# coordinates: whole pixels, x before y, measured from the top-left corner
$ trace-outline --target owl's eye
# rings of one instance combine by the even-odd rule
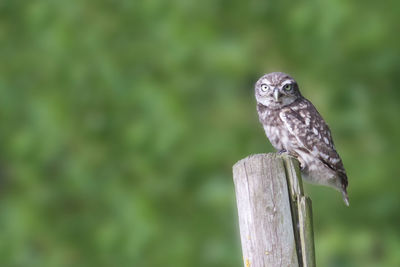
[[[292,84],[285,84],[283,87],[284,90],[289,91],[292,89]]]
[[[269,88],[267,84],[262,84],[261,86],[261,90],[264,92],[266,92]]]

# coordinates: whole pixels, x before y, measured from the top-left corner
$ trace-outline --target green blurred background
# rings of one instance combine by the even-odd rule
[[[188,1],[182,0],[104,1],[0,1],[0,8],[0,237],[0,266],[212,266],[219,267],[242,266],[242,262],[231,168],[234,163],[250,154],[273,151],[258,121],[252,87],[258,77],[269,71],[285,71],[297,79],[304,95],[312,101],[329,123],[349,176],[350,209],[345,207],[339,194],[332,189],[307,185],[306,190],[313,200],[317,266],[400,266],[400,104],[400,47],[399,24],[400,1],[301,1],[220,0]]]

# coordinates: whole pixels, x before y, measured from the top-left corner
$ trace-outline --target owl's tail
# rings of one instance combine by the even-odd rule
[[[340,190],[342,194],[343,200],[345,202],[346,206],[349,206],[349,201],[347,192],[348,182],[347,174],[345,173],[344,168],[343,170],[339,172],[339,176],[341,185],[341,190]]]
[[[344,189],[343,188],[342,193],[343,200],[347,207],[348,205],[349,207],[349,201],[347,191],[348,190]]]

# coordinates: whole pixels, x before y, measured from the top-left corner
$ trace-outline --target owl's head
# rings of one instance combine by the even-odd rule
[[[255,86],[255,94],[257,102],[269,108],[274,109],[281,108],[288,105],[292,103],[301,96],[298,86],[296,82],[292,77],[287,74],[280,72],[272,72],[261,77],[257,82]]]

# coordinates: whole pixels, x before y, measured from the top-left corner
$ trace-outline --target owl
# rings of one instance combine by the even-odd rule
[[[342,161],[335,148],[329,127],[311,102],[301,95],[297,82],[290,76],[281,72],[274,72],[262,76],[257,82],[255,86],[255,94],[259,119],[264,128],[266,135],[275,149],[282,153],[286,153],[294,157],[299,161],[301,170],[302,176],[306,181],[313,183],[332,187],[341,192],[344,202],[348,207],[349,203],[347,192],[348,180]]]

